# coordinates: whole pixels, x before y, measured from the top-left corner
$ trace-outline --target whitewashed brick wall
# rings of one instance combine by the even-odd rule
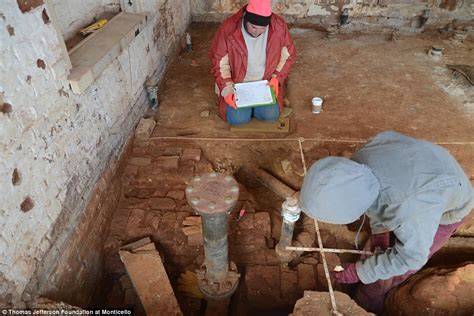
[[[43,5],[24,13],[20,11],[16,0],[3,0],[0,5],[0,101],[11,105],[12,113],[0,113],[0,306],[4,303],[21,304],[22,292],[47,252],[52,256],[51,248],[61,248],[57,240],[65,240],[64,235],[69,233],[82,211],[97,180],[110,158],[119,155],[132,130],[147,108],[143,88],[146,77],[151,74],[161,79],[170,59],[172,44],[180,40],[189,23],[191,14],[189,0],[157,1],[145,0],[146,8],[151,14],[148,24],[125,51],[108,66],[99,78],[81,95],[74,95],[69,87],[67,64],[63,58],[55,29],[51,23],[45,24],[42,17]],[[70,227],[64,227],[64,231],[53,231],[52,227],[61,212],[70,211]],[[20,205],[28,196],[34,201],[34,207],[28,212],[21,211]],[[15,167],[21,175],[21,182],[15,186],[11,181]],[[166,32],[156,33],[162,20],[167,20]]]
[[[52,0],[51,2],[55,10],[61,32],[66,40],[70,38],[81,28],[93,22],[94,18],[98,18],[105,12],[120,12],[120,0]]]
[[[426,1],[420,0],[413,1],[409,0],[272,0],[273,12],[283,15],[289,23],[295,23],[332,25],[337,23],[343,8],[348,8],[350,12],[350,19],[354,22],[352,27],[371,26],[379,27],[402,28],[410,26],[412,19],[422,14],[424,9],[430,8],[431,15],[427,25],[442,25],[455,19],[461,21],[472,20],[472,7],[474,0],[455,0],[455,5],[451,8],[451,1],[441,0]],[[248,0],[191,0],[193,20],[198,21],[220,21],[230,14],[236,12],[239,8],[248,3]]]

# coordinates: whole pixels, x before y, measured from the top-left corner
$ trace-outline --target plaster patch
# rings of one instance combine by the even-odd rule
[[[326,16],[331,14],[332,13],[321,6],[317,5],[311,5],[309,8],[307,15],[310,16]]]

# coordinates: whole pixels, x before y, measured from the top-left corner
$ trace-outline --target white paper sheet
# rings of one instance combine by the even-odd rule
[[[239,83],[235,84],[234,89],[235,87],[236,104],[238,108],[245,107],[249,107],[258,105],[262,105],[273,104],[274,101],[270,87],[267,85],[268,81],[266,80],[262,80],[260,81],[255,81],[251,82]]]

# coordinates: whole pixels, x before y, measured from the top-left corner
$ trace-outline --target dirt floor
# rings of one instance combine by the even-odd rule
[[[307,254],[288,266],[282,266],[275,255],[274,247],[279,235],[281,198],[258,184],[252,176],[252,168],[263,168],[297,191],[301,187],[304,171],[299,146],[301,142],[304,154],[304,162],[308,167],[318,159],[331,155],[348,157],[368,139],[380,131],[393,130],[442,144],[457,158],[469,176],[474,180],[474,89],[463,77],[455,77],[445,68],[446,64],[474,64],[474,37],[462,43],[453,42],[448,33],[395,35],[395,41],[390,34],[339,34],[329,40],[322,31],[292,27],[291,32],[299,56],[287,84],[287,106],[292,108],[290,133],[235,133],[219,118],[207,51],[217,26],[212,24],[191,24],[193,52],[181,54],[170,67],[160,90],[159,111],[151,116],[157,121],[151,138],[133,142],[123,176],[124,195],[115,214],[106,248],[106,272],[108,283],[102,298],[110,306],[134,306],[140,310],[139,303],[117,253],[120,245],[150,235],[161,255],[172,285],[177,290],[178,275],[186,271],[194,271],[203,261],[202,237],[183,233],[184,219],[195,215],[186,202],[184,191],[186,184],[192,176],[213,170],[233,175],[239,181],[241,190],[239,202],[229,220],[229,253],[242,275],[239,287],[231,303],[232,315],[288,315],[305,290],[327,291],[327,284],[323,274],[321,260],[317,254]],[[323,243],[329,247],[354,248],[353,233],[324,227]],[[205,307],[202,301],[188,298],[176,290],[179,303],[186,315],[201,315]],[[426,54],[432,44],[444,47],[444,57],[437,61]],[[311,99],[314,95],[324,98],[323,113],[311,113]],[[337,256],[330,256],[330,266],[338,265],[342,259]],[[245,207],[246,215],[237,222],[238,211]],[[350,225],[349,229],[357,229],[357,225]],[[352,259],[344,256],[341,261]]]

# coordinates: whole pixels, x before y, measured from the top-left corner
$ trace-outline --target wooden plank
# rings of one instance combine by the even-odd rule
[[[231,126],[230,129],[233,132],[251,132],[274,133],[289,133],[290,121],[288,117],[284,118],[280,117],[277,121],[273,123],[260,121],[254,118],[248,123],[243,125],[235,126]]]
[[[183,315],[178,304],[158,251],[154,250],[149,250],[136,253],[132,253],[127,251],[119,251],[120,257],[126,268],[128,274],[139,298],[148,316],[158,315],[174,315],[179,316]]]

